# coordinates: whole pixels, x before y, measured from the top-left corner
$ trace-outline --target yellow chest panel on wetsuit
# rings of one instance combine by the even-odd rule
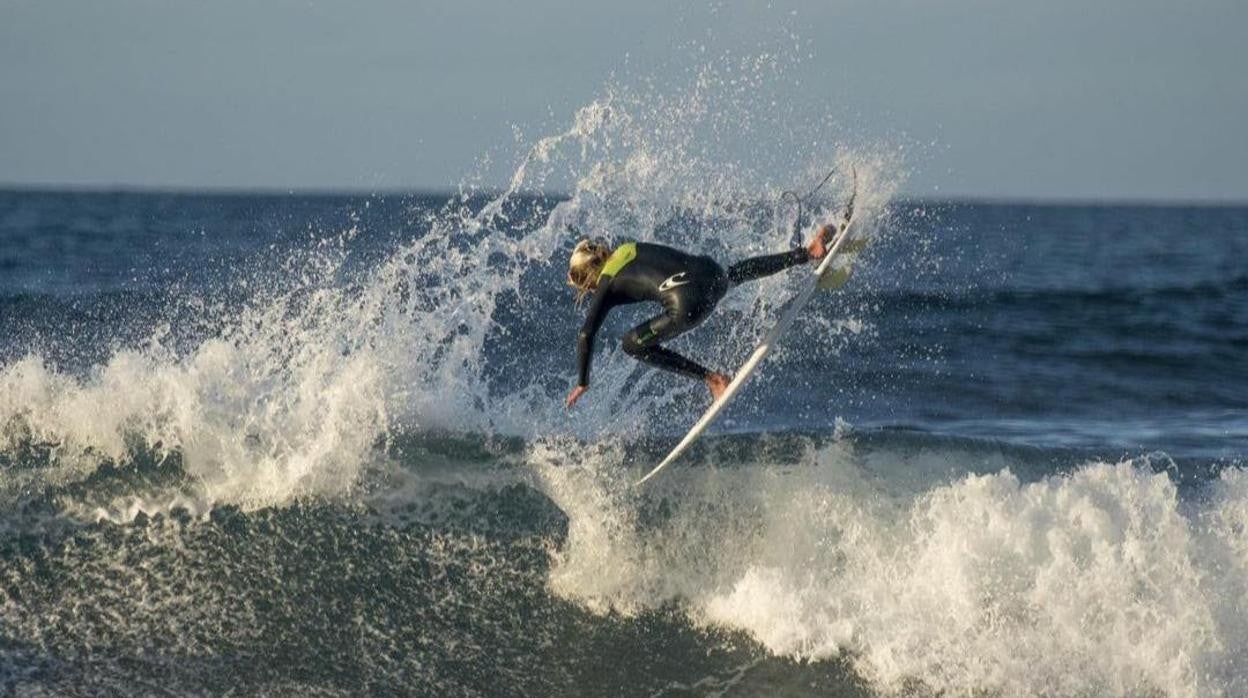
[[[630,242],[621,245],[616,248],[604,264],[602,271],[600,273],[599,280],[605,277],[613,277],[624,267],[635,259],[637,252],[635,242]]]

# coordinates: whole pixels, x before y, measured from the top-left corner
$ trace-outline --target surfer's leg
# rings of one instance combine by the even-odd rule
[[[726,273],[729,281],[732,286],[766,277],[815,259],[821,259],[826,253],[826,246],[837,229],[832,225],[824,225],[817,231],[808,245],[786,252],[749,258],[730,266]]]
[[[749,258],[732,265],[727,269],[727,274],[730,284],[735,285],[772,275],[792,267],[809,262],[811,258],[810,252],[805,248],[797,248],[786,252]]]
[[[662,295],[664,313],[642,323],[625,334],[622,344],[624,351],[638,360],[675,373],[703,380],[716,400],[725,391],[731,379],[725,374],[715,372],[661,345],[698,325],[709,316],[729,287],[724,270],[708,258],[708,265],[690,284],[675,287]]]
[[[665,313],[640,324],[623,336],[622,347],[626,353],[638,360],[668,371],[703,380],[713,374],[710,370],[680,354],[660,346],[662,342],[670,340],[692,328],[693,324],[684,322],[671,314]]]
[[[730,383],[731,377],[726,374],[711,371],[697,363],[675,352],[660,346],[659,343],[675,337],[690,328],[697,323],[685,324],[668,314],[664,314],[643,323],[629,331],[623,338],[623,347],[626,353],[641,361],[663,369],[693,378],[701,379],[707,386],[711,393],[713,399],[718,400]]]

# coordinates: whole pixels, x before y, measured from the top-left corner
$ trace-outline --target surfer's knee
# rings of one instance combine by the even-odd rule
[[[629,355],[635,357],[640,357],[646,353],[646,347],[641,341],[635,330],[631,330],[622,337],[621,345],[624,352]]]

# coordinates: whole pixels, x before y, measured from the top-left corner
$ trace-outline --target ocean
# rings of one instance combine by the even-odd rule
[[[225,194],[16,190],[0,192],[0,693],[21,695],[852,696],[889,695],[1245,695],[1248,687],[1248,207],[947,202],[897,197],[881,162],[860,157],[860,226],[873,237],[844,289],[819,294],[706,438],[644,489],[632,487],[709,405],[703,386],[640,366],[619,349],[619,335],[655,310],[636,305],[614,311],[600,334],[590,392],[570,411],[561,402],[575,380],[575,339],[583,314],[562,279],[577,233],[666,242],[730,261],[790,246],[793,228],[778,191],[637,176],[583,178],[566,196],[512,190],[444,195]],[[723,371],[738,365],[794,295],[802,278],[792,271],[733,290],[712,319],[673,346]],[[842,175],[806,207],[811,220],[834,215],[850,184]]]

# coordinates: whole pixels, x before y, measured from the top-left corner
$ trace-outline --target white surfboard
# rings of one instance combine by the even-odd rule
[[[854,200],[856,196],[856,184],[848,204],[845,220],[831,242],[826,254],[814,270],[813,275],[800,293],[738,371],[720,398],[714,402],[687,434],[661,462],[634,485],[639,486],[652,478],[683,453],[713,421],[738,391],[778,340],[791,325],[813,295],[820,287],[825,274],[830,271],[833,260],[846,242],[848,232],[854,219]],[[845,279],[849,276],[846,270]]]

